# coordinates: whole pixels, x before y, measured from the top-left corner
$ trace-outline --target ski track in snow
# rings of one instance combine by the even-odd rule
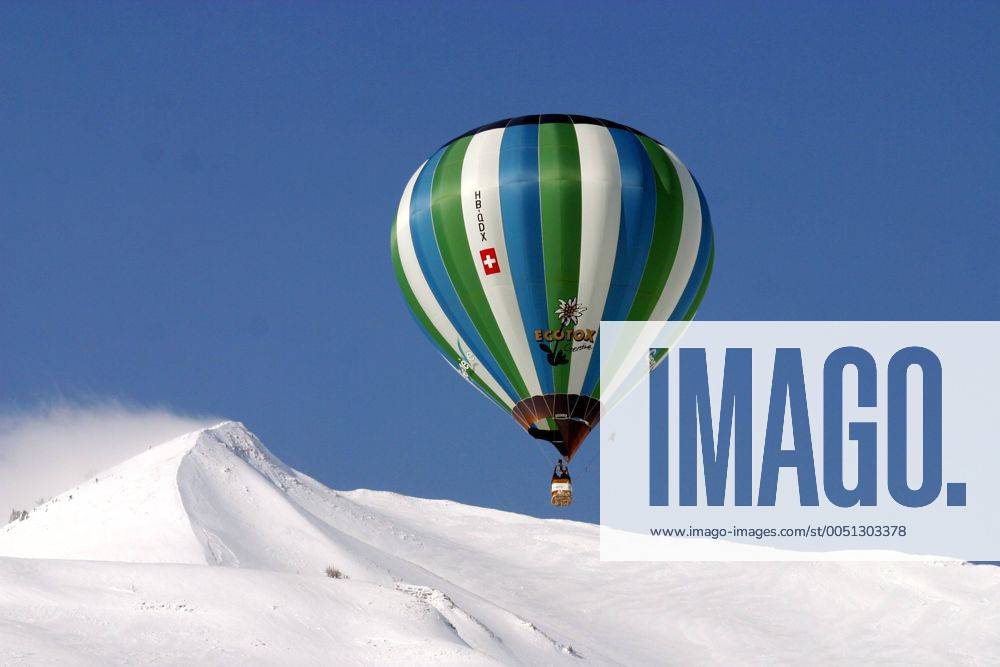
[[[1000,568],[953,563],[600,563],[597,526],[575,522],[537,519],[506,512],[366,490],[339,493],[284,465],[238,422],[227,422],[157,446],[32,510],[29,518],[0,528],[0,663],[5,664],[483,664],[569,665],[596,664],[869,662],[986,664],[1000,654]],[[343,571],[345,580],[326,577],[327,565]]]

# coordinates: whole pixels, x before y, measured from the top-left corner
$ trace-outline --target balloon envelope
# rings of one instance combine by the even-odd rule
[[[413,316],[453,368],[533,434],[552,441],[562,455],[570,459],[600,419],[600,369],[596,345],[600,320],[691,320],[709,282],[715,247],[707,205],[695,179],[673,153],[645,134],[610,121],[575,115],[542,115],[508,119],[472,130],[443,146],[418,168],[405,187],[393,228],[391,246],[396,276]]]

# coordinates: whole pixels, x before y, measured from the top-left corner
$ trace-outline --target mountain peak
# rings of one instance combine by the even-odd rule
[[[242,422],[234,420],[226,420],[209,427],[193,432],[200,439],[204,439],[208,442],[213,442],[235,451],[247,451],[251,450],[266,451],[266,448],[256,435],[249,430]]]
[[[202,429],[203,432],[211,431],[214,432],[218,431],[219,432],[241,432],[256,437],[241,421],[235,420],[224,420],[212,426]]]
[[[293,471],[289,468],[264,445],[259,438],[240,421],[227,420],[199,432],[194,448],[203,447],[212,448],[221,446],[236,456],[284,490],[294,475]]]

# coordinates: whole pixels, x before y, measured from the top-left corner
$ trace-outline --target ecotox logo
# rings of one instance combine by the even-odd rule
[[[559,304],[554,313],[562,325],[557,329],[535,329],[535,340],[539,342],[539,347],[546,355],[548,363],[553,366],[563,365],[569,363],[569,356],[566,349],[561,349],[559,344],[566,340],[572,346],[567,346],[570,353],[581,350],[593,348],[597,331],[593,329],[575,328],[583,314],[589,307],[579,303],[577,296],[569,299],[558,299]],[[581,343],[573,346],[572,343]]]
[[[602,322],[600,352],[602,400],[601,525],[611,531],[606,545],[602,531],[602,556],[614,559],[693,559],[729,560],[827,558],[955,557],[978,560],[1000,559],[1000,540],[990,526],[1000,501],[996,476],[1000,471],[1000,453],[986,441],[999,395],[1000,361],[994,350],[1000,323],[897,322],[708,322],[684,324]],[[649,350],[671,350],[662,365],[650,374]],[[704,551],[704,537],[717,545]]]
[[[593,343],[597,331],[592,329],[571,329],[567,330],[561,329],[556,330],[548,329],[535,329],[535,341],[557,341],[570,340],[579,342],[582,341]]]

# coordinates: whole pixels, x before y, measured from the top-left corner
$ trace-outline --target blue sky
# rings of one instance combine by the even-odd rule
[[[669,145],[697,175],[712,208],[717,248],[714,276],[699,316],[703,319],[996,319],[998,300],[998,66],[994,30],[1000,18],[996,3],[433,3],[6,3],[0,6],[0,408],[17,409],[56,399],[108,398],[242,419],[285,461],[336,488],[371,487],[544,515],[597,520],[596,436],[576,459],[577,503],[558,514],[547,505],[548,460],[514,422],[469,388],[441,361],[407,314],[393,277],[388,250],[389,229],[405,180],[443,142],[472,127],[511,115],[566,112],[606,117],[637,127]]]

